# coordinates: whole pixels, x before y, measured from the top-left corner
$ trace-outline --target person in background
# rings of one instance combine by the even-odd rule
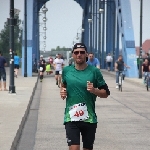
[[[2,56],[2,52],[0,50],[0,91],[2,91],[2,84],[1,79],[3,79],[3,83],[4,91],[7,91],[6,86],[6,75],[5,66],[7,66],[6,59]]]
[[[124,63],[122,55],[119,55],[118,59],[115,63],[116,79],[116,88],[119,88],[118,83],[119,85],[119,78],[120,72],[123,72],[124,76],[125,75],[124,71],[124,67],[129,68],[131,68]],[[123,79],[124,81],[124,78]]]
[[[53,59],[50,55],[49,60],[50,65],[53,65]]]
[[[100,63],[98,59],[96,58],[95,58],[93,53],[89,53],[88,55],[88,59],[87,64],[93,66],[94,66],[99,69],[100,69]]]
[[[144,84],[146,80],[146,78],[147,72],[149,75],[150,71],[150,65],[148,60],[147,57],[142,65],[142,74],[144,78]]]
[[[146,59],[148,60],[149,66],[150,64],[150,54],[148,53],[146,53]]]
[[[52,73],[51,68],[51,66],[49,62],[46,64],[46,71],[47,75],[50,75]]]
[[[61,86],[61,80],[62,70],[64,66],[64,62],[62,58],[61,60],[61,56],[62,55],[58,54],[56,59],[54,60],[53,65],[54,63],[55,74],[56,86],[57,84],[60,89]]]
[[[16,53],[15,52],[14,59],[14,67],[15,75],[16,79],[18,75],[20,60],[20,57],[16,55],[18,54]]]
[[[44,74],[46,68],[45,64],[45,60],[43,59],[43,55],[41,55],[40,58],[40,60],[38,64],[39,64],[40,78],[40,82],[42,82]]]
[[[107,68],[109,72],[110,71],[111,63],[113,59],[110,53],[108,53],[108,54],[106,57]]]
[[[60,54],[61,59],[65,60],[64,59],[64,58],[62,54]]]

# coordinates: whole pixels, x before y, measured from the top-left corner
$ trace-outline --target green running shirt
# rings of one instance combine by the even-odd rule
[[[68,66],[63,68],[62,77],[62,82],[65,86],[66,85],[67,96],[66,101],[66,106],[65,110],[64,123],[71,121],[70,115],[69,113],[70,107],[76,104],[83,103],[85,103],[86,104],[89,117],[88,119],[84,120],[84,122],[97,123],[97,117],[95,111],[95,104],[96,98],[97,96],[87,91],[87,81],[89,81],[92,83],[93,83],[94,88],[97,88],[103,86],[101,85],[105,85],[105,82],[101,73],[99,69],[93,66],[88,66],[83,70],[77,70],[73,64],[72,66]]]

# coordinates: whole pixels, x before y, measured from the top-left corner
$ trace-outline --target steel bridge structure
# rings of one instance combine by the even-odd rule
[[[102,69],[106,68],[105,57],[110,52],[113,57],[113,65],[120,54],[123,55],[124,62],[131,68],[127,70],[127,77],[138,77],[137,61],[136,54],[135,46],[134,33],[132,22],[130,0],[73,0],[80,5],[83,10],[82,23],[82,27],[85,31],[81,33],[81,41],[86,44],[89,52],[93,52],[95,56],[100,60],[100,64]],[[27,0],[27,58],[27,75],[32,77],[32,72],[33,62],[35,58],[38,60],[40,56],[39,43],[39,16],[39,12],[45,3],[50,0]],[[25,46],[23,43],[22,48],[22,74],[24,74],[24,62],[25,64],[24,57]],[[24,27],[22,31],[25,31]],[[23,41],[24,44],[24,38]]]

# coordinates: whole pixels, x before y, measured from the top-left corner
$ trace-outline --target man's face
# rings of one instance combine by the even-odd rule
[[[59,60],[61,57],[61,55],[59,53],[57,57]]]
[[[75,48],[72,55],[74,59],[77,64],[84,64],[86,61],[87,53],[85,49],[83,48],[77,48],[76,50]]]
[[[120,61],[123,60],[122,56],[120,56],[119,59]]]
[[[145,59],[145,64],[148,64],[148,59]]]
[[[94,56],[93,54],[89,54],[89,56],[88,56],[90,60],[93,60]]]
[[[42,58],[44,57],[40,57],[40,60],[44,59]]]

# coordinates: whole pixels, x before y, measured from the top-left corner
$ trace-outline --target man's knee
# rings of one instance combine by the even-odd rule
[[[5,72],[2,76],[3,82],[6,82],[6,75]]]

